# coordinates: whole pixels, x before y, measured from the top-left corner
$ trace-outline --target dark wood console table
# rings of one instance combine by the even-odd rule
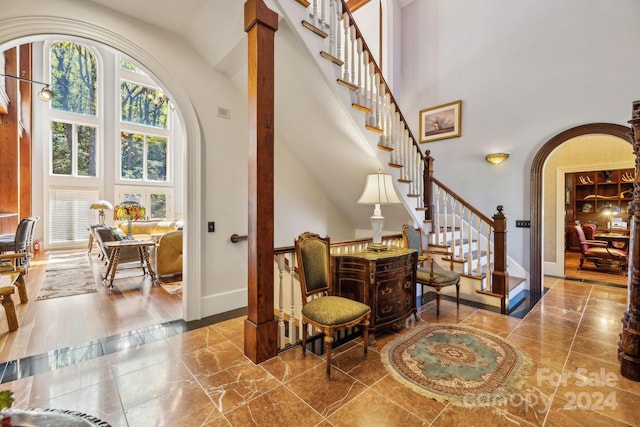
[[[369,345],[375,345],[375,332],[398,324],[412,314],[417,318],[416,295],[416,283],[417,251],[409,249],[393,248],[383,252],[365,251],[332,255],[332,263],[334,278],[334,286],[336,294],[368,304],[372,310],[369,332]]]

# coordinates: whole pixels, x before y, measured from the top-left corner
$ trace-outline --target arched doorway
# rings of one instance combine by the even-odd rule
[[[533,304],[541,298],[543,293],[543,261],[542,257],[543,249],[542,219],[543,207],[543,171],[546,160],[556,148],[568,140],[584,135],[595,134],[601,134],[610,135],[631,142],[629,134],[630,128],[622,125],[606,123],[596,123],[592,124],[582,125],[564,131],[548,140],[537,153],[532,163],[531,174],[532,179],[530,188],[531,198],[531,237],[530,268],[530,280],[531,286],[530,293]]]
[[[184,178],[184,219],[186,224],[202,224],[203,198],[187,195],[201,195],[203,191],[202,186],[202,137],[198,118],[191,101],[180,83],[167,70],[162,61],[133,41],[115,32],[95,24],[77,19],[39,15],[8,18],[0,21],[0,46],[9,46],[22,39],[36,39],[45,35],[58,35],[82,38],[96,41],[119,51],[135,59],[169,89],[183,125],[184,155],[184,169],[187,173]],[[201,295],[201,287],[204,270],[202,237],[197,228],[186,226],[184,235],[185,264],[183,268],[183,279],[185,286],[183,296],[183,319],[188,321],[202,318]]]

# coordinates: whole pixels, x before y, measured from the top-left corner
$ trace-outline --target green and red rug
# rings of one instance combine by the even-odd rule
[[[467,326],[436,324],[429,324],[400,337],[386,345],[381,352],[383,363],[394,378],[419,393],[439,401],[467,407],[490,406],[502,403],[517,394],[523,386],[531,366],[531,361],[522,351],[499,336]]]

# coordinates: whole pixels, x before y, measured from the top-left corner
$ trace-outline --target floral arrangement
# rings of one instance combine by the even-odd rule
[[[146,213],[146,209],[139,203],[135,201],[124,201],[114,207],[114,220],[129,220],[136,221],[144,218]]]

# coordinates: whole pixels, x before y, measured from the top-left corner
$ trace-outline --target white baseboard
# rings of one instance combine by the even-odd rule
[[[206,295],[201,298],[201,312],[203,318],[209,316],[226,312],[247,306],[248,300],[248,293],[246,288],[217,294]]]

